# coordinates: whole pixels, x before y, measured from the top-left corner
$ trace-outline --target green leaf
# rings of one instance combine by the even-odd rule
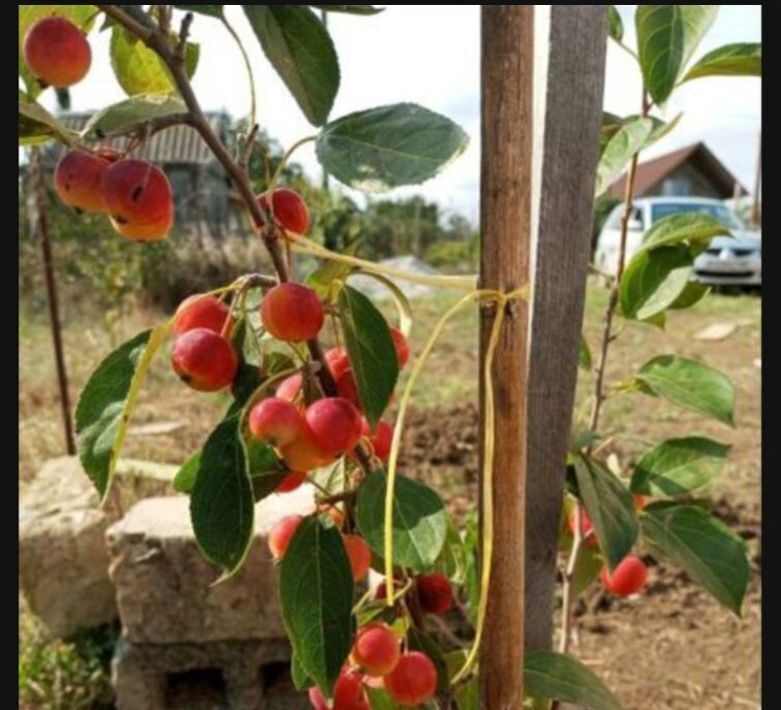
[[[722,46],[706,54],[690,68],[682,80],[681,83],[697,78],[712,76],[761,76],[762,53],[761,44],[757,43],[735,43]]]
[[[311,7],[330,12],[345,13],[359,15],[373,15],[384,11],[385,8],[380,8],[370,5],[312,5]]]
[[[293,96],[308,120],[315,126],[322,126],[327,120],[339,88],[340,73],[337,55],[329,33],[317,16],[307,6],[287,5],[243,5],[242,7],[265,54]]]
[[[581,705],[592,710],[621,710],[621,705],[612,693],[597,676],[579,661],[570,656],[550,651],[532,651],[525,654],[524,663],[524,679],[526,690],[529,694],[536,697]]]
[[[186,494],[191,494],[200,465],[201,452],[199,451],[189,457],[176,474],[173,480],[173,488],[178,492]]]
[[[326,260],[306,278],[306,284],[312,288],[322,300],[337,295],[335,290],[336,282],[344,282],[351,272],[355,270],[355,266],[341,261],[333,260]],[[359,246],[359,242],[356,241],[340,253],[350,256],[354,256]]]
[[[621,127],[625,119],[606,111],[603,111],[602,118],[602,122],[600,136],[600,147],[599,154],[601,156],[605,148],[613,136]]]
[[[394,564],[418,571],[426,571],[433,566],[440,554],[446,538],[447,522],[443,503],[436,492],[424,485],[398,474],[395,481],[393,515],[393,534]],[[384,511],[387,479],[384,471],[376,470],[367,477],[358,489],[356,519],[359,529],[372,550],[380,557],[384,557]]]
[[[581,455],[574,457],[575,469],[580,495],[597,536],[600,549],[610,569],[613,570],[631,550],[636,541],[639,529],[633,498],[627,487],[611,472],[596,460]]]
[[[314,682],[304,670],[296,654],[293,653],[291,661],[291,678],[296,689],[300,691],[304,690],[314,685]]]
[[[279,582],[283,616],[294,651],[303,672],[313,679],[327,696],[331,695],[333,685],[351,649],[353,638],[352,622],[353,580],[349,561],[339,532],[334,526],[327,526],[319,517],[311,516],[301,522],[289,544],[280,566]]]
[[[644,454],[637,463],[632,477],[631,488],[632,492],[661,497],[673,497],[691,492],[708,484],[715,474],[717,469],[729,453],[731,447],[708,438],[695,436],[666,440]]]
[[[624,28],[622,19],[617,9],[614,5],[609,5],[608,8],[609,34],[610,38],[611,38],[618,42],[622,41],[624,33]]]
[[[344,491],[346,486],[347,481],[345,461],[344,457],[340,457],[337,461],[330,465],[322,468],[316,469],[308,473],[308,479],[329,495],[335,495]]]
[[[684,115],[680,111],[674,118],[666,122],[654,116],[649,117],[653,124],[652,130],[642,147],[642,150],[645,150],[662,138],[670,133],[678,124]]]
[[[614,133],[605,146],[598,164],[595,194],[600,196],[621,173],[634,154],[642,148],[653,128],[653,122],[648,118],[638,118],[622,124],[620,128]]]
[[[643,539],[652,552],[681,566],[694,581],[701,585],[724,606],[739,615],[749,579],[750,570],[744,541],[719,520],[698,506],[662,503],[646,506],[641,515]]]
[[[33,145],[45,143],[54,138],[68,145],[72,144],[77,140],[78,135],[61,124],[59,120],[52,115],[37,102],[24,100],[23,95],[20,91],[18,108],[19,116],[19,145]]]
[[[145,121],[166,116],[183,113],[187,111],[185,104],[178,96],[159,94],[138,94],[108,107],[93,115],[82,131],[81,136],[86,139],[100,139],[121,134],[132,126],[136,126]]]
[[[174,7],[185,11],[197,13],[207,16],[213,17],[218,19],[222,19],[224,15],[223,10],[224,5],[174,5]]]
[[[397,355],[387,322],[381,313],[363,293],[345,284],[339,294],[339,305],[342,317],[346,345],[360,399],[364,413],[371,426],[375,427],[388,405],[398,379],[399,372]]]
[[[247,463],[246,468],[250,477],[254,500],[256,503],[274,492],[277,487],[289,472],[271,447],[264,443],[247,436],[246,431],[243,439]]]
[[[399,705],[392,700],[384,688],[373,688],[368,686],[364,686],[371,710],[403,710],[403,706]]]
[[[326,125],[317,138],[316,149],[318,159],[325,169],[343,183],[356,189],[371,192],[387,190],[402,185],[420,184],[438,173],[466,149],[468,142],[467,134],[450,119],[415,104],[401,103],[371,109],[347,115]]]
[[[730,379],[722,373],[699,362],[672,355],[662,355],[652,359],[644,365],[634,379],[646,387],[654,394],[682,407],[730,425],[734,426],[735,389]]]
[[[581,334],[579,342],[578,359],[578,364],[583,370],[590,371],[592,367],[592,355],[587,341],[584,335]]]
[[[152,330],[144,331],[123,344],[104,359],[90,377],[80,396],[75,415],[80,460],[86,472],[96,487],[102,499],[106,498],[125,437],[128,423],[134,409],[141,384],[153,357],[168,333],[170,326],[164,325]]]
[[[191,494],[190,509],[192,524],[197,544],[207,559],[224,569],[223,579],[230,577],[239,569],[247,554],[254,530],[254,502],[252,488],[247,468],[247,459],[239,428],[240,417],[234,414],[225,418],[210,435],[201,453],[200,462]]]
[[[599,578],[604,562],[600,553],[596,550],[587,546],[582,546],[574,571],[572,583],[574,597],[578,597],[582,593],[595,581]]]
[[[645,86],[654,102],[661,105],[667,100],[699,43],[714,21],[718,12],[718,5],[638,5],[635,17],[639,58]]]
[[[666,309],[681,295],[689,282],[693,269],[693,260],[687,246],[677,245],[639,252],[631,259],[622,276],[619,288],[619,301],[622,315],[627,319],[644,320],[652,318]]]
[[[33,100],[40,94],[43,88],[26,65],[23,54],[23,46],[26,35],[31,26],[39,20],[51,16],[58,16],[69,20],[82,29],[85,33],[89,32],[99,11],[95,5],[19,5],[18,44],[18,58],[19,74],[24,82],[29,99]]]
[[[131,35],[119,25],[115,25],[112,29],[110,48],[111,64],[118,82],[123,90],[130,96],[141,94],[171,94],[176,92],[175,83],[169,71],[156,52],[149,48],[140,40]],[[199,45],[188,42],[186,46],[185,57],[186,71],[190,78],[195,72],[199,56]]]
[[[670,309],[683,309],[688,308],[696,304],[710,292],[711,288],[698,282],[690,281],[676,300],[667,307]]]
[[[715,236],[732,236],[728,227],[711,216],[703,212],[689,212],[669,215],[655,222],[643,237],[643,241],[638,251],[654,249],[663,246],[686,244],[690,246],[705,245]]]

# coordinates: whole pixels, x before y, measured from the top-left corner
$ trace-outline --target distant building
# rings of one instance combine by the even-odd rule
[[[702,141],[637,165],[635,181],[634,197],[664,196],[688,196],[707,197],[724,200],[749,194],[737,179],[716,157]],[[624,197],[626,174],[611,185],[607,190],[610,195],[620,199]]]
[[[132,157],[141,158],[153,162],[165,171],[172,185],[175,203],[177,227],[198,234],[207,234],[219,239],[227,233],[243,229],[243,220],[239,199],[224,171],[198,133],[192,127],[181,125],[161,130],[128,154]],[[211,113],[206,116],[220,140],[226,141],[231,123],[229,116],[224,113]],[[91,113],[68,113],[57,116],[66,127],[80,132],[91,117]],[[64,149],[60,144],[51,143],[44,149],[43,160],[44,168],[52,171]],[[127,137],[104,140],[102,145],[124,150],[129,142]]]

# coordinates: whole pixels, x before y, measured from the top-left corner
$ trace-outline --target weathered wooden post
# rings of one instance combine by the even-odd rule
[[[481,135],[481,248],[480,287],[510,292],[528,282],[531,223],[533,53],[534,49],[534,5],[487,5],[481,7],[482,60]],[[526,362],[529,308],[526,302],[514,299],[506,304],[506,315],[494,362],[495,418],[494,499],[494,548],[485,628],[480,657],[480,707],[496,710],[518,710],[523,702],[524,574],[525,486],[526,468]],[[496,310],[488,301],[481,306],[481,367]],[[481,427],[485,426],[485,392],[481,392]],[[481,514],[485,502],[481,496]]]
[[[601,116],[607,29],[607,6],[553,6],[535,31],[535,6],[527,5],[482,6],[482,40],[481,287],[508,292],[531,281],[531,302],[509,301],[495,361],[495,377],[494,548],[487,615],[481,657],[481,707],[493,710],[519,709],[523,702],[523,649],[546,649],[551,647],[557,534],[562,499],[564,460],[569,439],[577,371],[577,356],[584,301]],[[484,355],[496,308],[484,302],[481,312],[481,361]],[[481,426],[485,421],[484,392],[481,392]]]
[[[556,549],[562,501],[564,461],[570,437],[572,413],[577,375],[577,358],[584,305],[602,107],[607,36],[607,5],[552,5],[550,11],[546,67],[540,69],[539,95],[535,98],[535,117],[542,134],[535,146],[535,191],[534,200],[536,229],[532,270],[533,290],[528,372],[527,433],[527,491],[525,593],[526,618],[525,639],[527,649],[549,649],[552,641],[552,620],[556,570]],[[537,38],[538,56],[542,53],[543,38]]]

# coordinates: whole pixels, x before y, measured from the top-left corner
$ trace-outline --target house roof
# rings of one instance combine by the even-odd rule
[[[653,188],[670,173],[685,162],[689,162],[707,178],[721,194],[723,199],[733,198],[735,189],[735,183],[739,184],[741,195],[749,194],[745,188],[706,146],[703,142],[699,142],[637,165],[635,179],[634,196],[642,196]],[[624,197],[626,177],[625,173],[608,188],[608,193],[619,198]]]
[[[214,157],[210,150],[195,129],[184,124],[164,129],[154,134],[143,144],[129,153],[133,157],[150,161],[162,165],[180,164],[203,165],[214,162]],[[72,113],[58,116],[61,123],[72,130],[81,131],[91,117],[92,113]],[[207,120],[218,135],[223,136],[226,119],[226,114],[220,113],[207,114]],[[128,140],[125,136],[101,141],[101,145],[124,150]],[[52,156],[55,160],[62,148],[55,145]]]

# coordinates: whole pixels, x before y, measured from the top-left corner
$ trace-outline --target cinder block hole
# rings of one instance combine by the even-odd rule
[[[290,692],[296,692],[291,678],[290,665],[288,662],[272,662],[263,665],[259,670],[261,687],[265,694],[278,694]]]
[[[226,686],[222,671],[218,668],[199,668],[181,672],[168,674],[166,681],[166,708],[176,709],[181,708],[191,710],[198,708],[213,707],[227,704]]]

